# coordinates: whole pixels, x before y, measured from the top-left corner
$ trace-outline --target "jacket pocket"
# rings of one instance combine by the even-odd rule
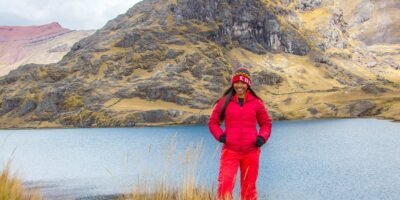
[[[229,146],[233,147],[238,146],[240,146],[241,142],[242,142],[240,136],[241,135],[236,134],[233,132],[229,133],[231,134],[227,134],[226,140],[226,144]]]
[[[253,130],[246,130],[248,131],[244,134],[243,141],[242,140],[243,144],[243,145],[248,146],[256,146],[256,143],[258,132]]]

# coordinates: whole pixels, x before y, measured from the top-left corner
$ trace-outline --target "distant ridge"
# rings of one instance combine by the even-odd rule
[[[20,65],[31,63],[40,64],[47,64],[59,61],[71,48],[74,43],[94,32],[92,31],[77,31],[68,29],[63,27],[57,22],[53,22],[48,24],[31,26],[0,26],[0,76],[5,75],[10,71],[16,68]]]
[[[20,41],[33,40],[37,39],[38,38],[48,37],[52,35],[59,35],[62,33],[66,33],[71,31],[71,30],[64,28],[57,22],[53,22],[48,24],[35,26],[0,26],[0,42]]]

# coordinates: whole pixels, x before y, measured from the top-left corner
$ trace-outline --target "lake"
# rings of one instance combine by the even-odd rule
[[[136,184],[145,180],[167,179],[171,185],[180,185],[186,169],[195,169],[195,174],[199,185],[211,187],[216,185],[221,145],[211,136],[206,126],[179,126],[173,127],[67,129],[13,130],[0,130],[0,169],[4,168],[8,160],[12,161],[12,170],[17,172],[26,187],[39,187],[47,199],[100,199],[106,196],[131,191]],[[257,184],[260,199],[278,200],[287,199],[396,199],[400,198],[400,123],[374,119],[333,119],[331,120],[291,121],[273,122],[273,134],[267,144],[262,147],[259,176]],[[186,152],[197,147],[200,152]],[[234,191],[238,192],[239,187],[237,183]],[[197,158],[194,164],[192,158]]]

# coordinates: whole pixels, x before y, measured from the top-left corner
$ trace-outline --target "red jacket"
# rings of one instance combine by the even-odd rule
[[[210,117],[208,125],[210,131],[215,138],[219,141],[219,139],[222,134],[226,134],[226,141],[223,147],[236,151],[246,153],[256,149],[256,139],[258,134],[267,142],[271,132],[272,123],[265,107],[264,106],[262,101],[254,96],[249,92],[247,92],[243,105],[241,108],[236,94],[228,104],[225,111],[225,131],[221,128],[219,120],[220,113],[226,97],[220,99],[214,108]],[[260,131],[257,130],[257,121],[260,126]]]

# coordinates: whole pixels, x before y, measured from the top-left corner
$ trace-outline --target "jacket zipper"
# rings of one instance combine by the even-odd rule
[[[240,110],[240,121],[243,121],[243,109],[245,102],[245,100],[243,100],[243,105],[241,106],[239,102]],[[242,127],[244,126],[240,126],[240,141],[242,141],[242,136],[244,133],[243,134],[243,129]],[[241,143],[239,143],[240,145],[240,151],[243,151]]]

